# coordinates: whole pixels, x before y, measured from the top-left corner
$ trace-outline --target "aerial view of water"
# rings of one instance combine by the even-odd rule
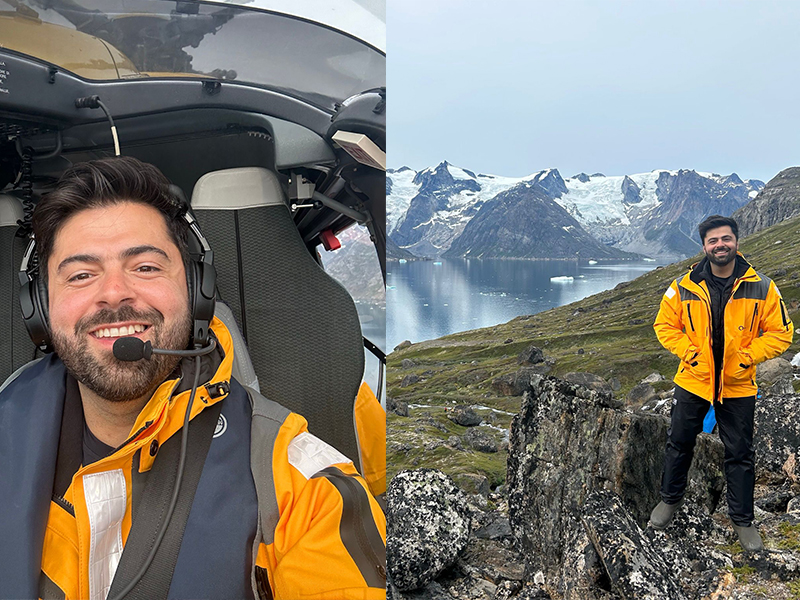
[[[521,315],[532,314],[570,303],[611,288],[621,282],[631,280],[663,263],[639,261],[601,262],[591,265],[587,262],[561,261],[486,260],[455,259],[438,261],[389,262],[387,277],[387,307],[386,344],[389,351],[405,339],[414,342],[437,338],[452,333],[501,324]]]

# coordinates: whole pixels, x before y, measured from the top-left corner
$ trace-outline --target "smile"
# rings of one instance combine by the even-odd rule
[[[125,326],[101,327],[91,332],[91,335],[99,339],[106,338],[110,338],[123,337],[137,334],[145,331],[150,326],[142,324],[133,324]]]

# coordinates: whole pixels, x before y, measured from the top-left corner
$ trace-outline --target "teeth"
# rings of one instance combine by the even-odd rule
[[[92,334],[97,338],[121,337],[143,332],[146,328],[146,326],[139,324],[127,326],[98,329]]]

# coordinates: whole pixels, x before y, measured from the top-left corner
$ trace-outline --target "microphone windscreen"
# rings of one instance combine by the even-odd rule
[[[125,361],[137,361],[145,358],[145,344],[141,339],[134,337],[121,337],[113,344],[113,354],[118,360]]]

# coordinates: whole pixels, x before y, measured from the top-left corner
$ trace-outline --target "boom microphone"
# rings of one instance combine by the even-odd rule
[[[145,359],[150,359],[153,354],[161,354],[188,357],[201,356],[212,352],[216,346],[216,342],[213,338],[209,340],[209,344],[198,349],[190,350],[172,350],[153,348],[150,341],[145,342],[136,337],[121,337],[113,344],[113,354],[119,360],[129,362]]]

